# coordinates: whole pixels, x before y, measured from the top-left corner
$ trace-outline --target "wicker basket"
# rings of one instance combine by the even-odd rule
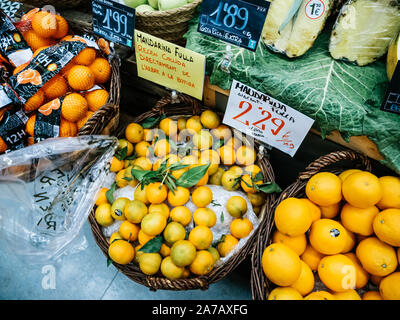
[[[45,0],[14,0],[14,1],[27,4],[40,8],[47,5],[51,5],[61,9],[65,9],[81,7],[86,7],[90,6],[91,2],[92,1],[84,0],[65,0],[61,1]]]
[[[136,23],[135,28],[141,31],[155,36],[178,45],[185,46],[186,40],[182,37],[187,31],[189,22],[193,17],[196,11],[197,6],[201,3],[201,0],[194,0],[193,2],[178,8],[164,11],[138,12],[136,14]]]
[[[162,276],[157,275],[153,276],[148,276],[141,272],[138,266],[133,263],[126,265],[121,265],[113,263],[116,268],[130,279],[155,291],[160,289],[169,290],[177,290],[208,289],[209,285],[220,280],[239,265],[248,255],[254,247],[254,242],[259,229],[257,229],[238,253],[232,255],[230,259],[223,264],[215,268],[208,275],[191,278],[174,280],[170,280]],[[158,101],[156,105],[149,111],[135,118],[133,121],[139,123],[150,117],[154,117],[165,114],[169,117],[174,118],[181,116],[185,116],[200,115],[206,108],[201,106],[199,102],[185,95],[178,95],[179,103],[174,103],[171,97],[165,97]],[[108,250],[109,244],[100,227],[95,220],[95,213],[93,209],[89,217],[89,222],[94,236],[97,243],[106,257],[108,256]],[[274,181],[274,173],[268,160],[264,157],[258,156],[258,164],[261,168],[265,178],[268,181]],[[262,221],[266,215],[268,207],[273,203],[275,197],[272,193],[271,195],[267,195],[266,200],[258,217]],[[259,147],[256,145],[256,150],[259,151]],[[125,131],[121,129],[121,134]]]
[[[252,254],[251,288],[252,292],[252,296],[254,300],[266,300],[270,292],[276,285],[267,279],[262,268],[261,261],[264,250],[272,241],[272,235],[275,230],[274,219],[274,212],[277,205],[284,200],[290,197],[300,198],[305,196],[305,187],[309,179],[318,172],[327,171],[338,174],[348,168],[345,164],[347,162],[351,165],[349,168],[358,168],[362,170],[371,171],[371,164],[367,157],[358,153],[351,151],[336,151],[319,158],[313,162],[306,168],[304,172],[300,173],[298,179],[283,191],[275,203],[269,209],[266,219],[263,220],[256,241],[255,248]]]

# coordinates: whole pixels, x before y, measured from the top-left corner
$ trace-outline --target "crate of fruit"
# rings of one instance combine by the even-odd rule
[[[262,226],[256,244],[252,257],[252,297],[258,300],[400,300],[400,273],[398,267],[400,236],[400,178],[392,176],[378,177],[371,172],[371,165],[367,157],[351,151],[339,151],[324,156],[311,163],[292,185],[283,191],[271,210],[270,221]]]
[[[57,13],[35,8],[22,16],[19,21],[14,22],[2,12],[2,38],[12,41],[10,46],[0,48],[3,63],[2,72],[0,119],[0,153],[15,150],[48,138],[65,137],[103,133],[108,134],[118,126],[119,118],[120,86],[119,59],[107,41],[97,37],[89,30],[72,30],[67,20]]]
[[[121,130],[118,149],[111,162],[109,184],[100,189],[96,203],[88,219],[96,241],[110,263],[132,280],[154,290],[160,289],[173,290],[207,289],[209,285],[221,279],[236,267],[252,250],[260,222],[266,218],[267,208],[271,205],[280,189],[274,182],[274,174],[271,166],[259,145],[250,141],[245,137],[222,124],[220,114],[204,107],[196,100],[180,93],[177,97],[164,97],[149,111],[141,115]]]

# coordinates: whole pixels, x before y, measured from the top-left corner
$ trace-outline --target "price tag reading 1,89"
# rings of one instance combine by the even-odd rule
[[[286,105],[275,99],[244,84],[234,80],[232,85],[228,102],[223,122],[256,139],[275,147],[292,156],[294,155],[314,122],[312,119]]]
[[[218,1],[210,0],[203,0],[202,6],[202,10],[198,27],[198,31],[244,48],[255,51],[260,37],[269,6],[269,2],[262,0],[249,0],[245,1],[239,0],[222,0]]]
[[[93,29],[96,34],[109,40],[128,47],[133,47],[133,40],[135,21],[135,9],[125,6],[115,2],[104,0],[92,0],[93,24]]]

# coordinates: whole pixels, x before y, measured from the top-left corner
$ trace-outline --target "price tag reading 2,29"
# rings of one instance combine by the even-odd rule
[[[313,124],[314,120],[273,98],[240,82],[233,80],[229,98],[223,122],[252,137],[276,148],[292,156],[293,157]]]
[[[133,42],[135,22],[135,9],[125,6],[113,1],[103,0],[92,0],[93,28],[94,33],[110,41],[129,47],[133,47]]]
[[[268,11],[270,2],[262,0],[221,0],[217,1],[213,0],[203,0],[201,13],[198,27],[198,31],[205,34],[247,49],[254,51],[256,50]]]

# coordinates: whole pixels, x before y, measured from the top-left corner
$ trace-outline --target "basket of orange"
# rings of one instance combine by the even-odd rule
[[[176,290],[207,289],[209,285],[221,279],[240,264],[253,248],[255,238],[261,221],[266,218],[266,212],[280,189],[274,182],[274,174],[271,166],[258,143],[253,144],[242,135],[221,123],[221,115],[216,111],[203,107],[200,102],[180,93],[176,98],[164,97],[149,111],[141,115],[120,131],[118,149],[111,162],[109,184],[100,190],[95,206],[88,219],[96,241],[106,257],[107,261],[132,280],[153,290]]]
[[[400,237],[400,178],[393,176],[378,177],[371,172],[371,165],[367,157],[351,151],[339,151],[324,156],[311,163],[292,185],[283,191],[271,210],[271,219],[268,224],[264,224],[258,236],[252,258],[252,288],[253,298],[260,300],[400,300],[400,273],[398,268]]]
[[[97,38],[92,32],[85,30],[72,30],[66,19],[57,14],[35,8],[26,13],[16,24],[31,53],[30,59],[14,68],[11,66],[10,86],[14,90],[25,85],[20,91],[26,100],[22,102],[21,110],[28,119],[25,123],[24,133],[27,137],[27,145],[43,140],[39,135],[39,129],[45,127],[51,127],[50,134],[46,137],[71,137],[79,135],[102,134],[109,134],[118,126],[119,118],[120,87],[119,58],[113,51],[106,40]],[[3,108],[1,112],[10,109],[16,109],[19,104],[14,104],[14,107]],[[0,152],[7,150],[7,145],[3,143]],[[80,48],[80,51],[74,50],[70,48]]]

